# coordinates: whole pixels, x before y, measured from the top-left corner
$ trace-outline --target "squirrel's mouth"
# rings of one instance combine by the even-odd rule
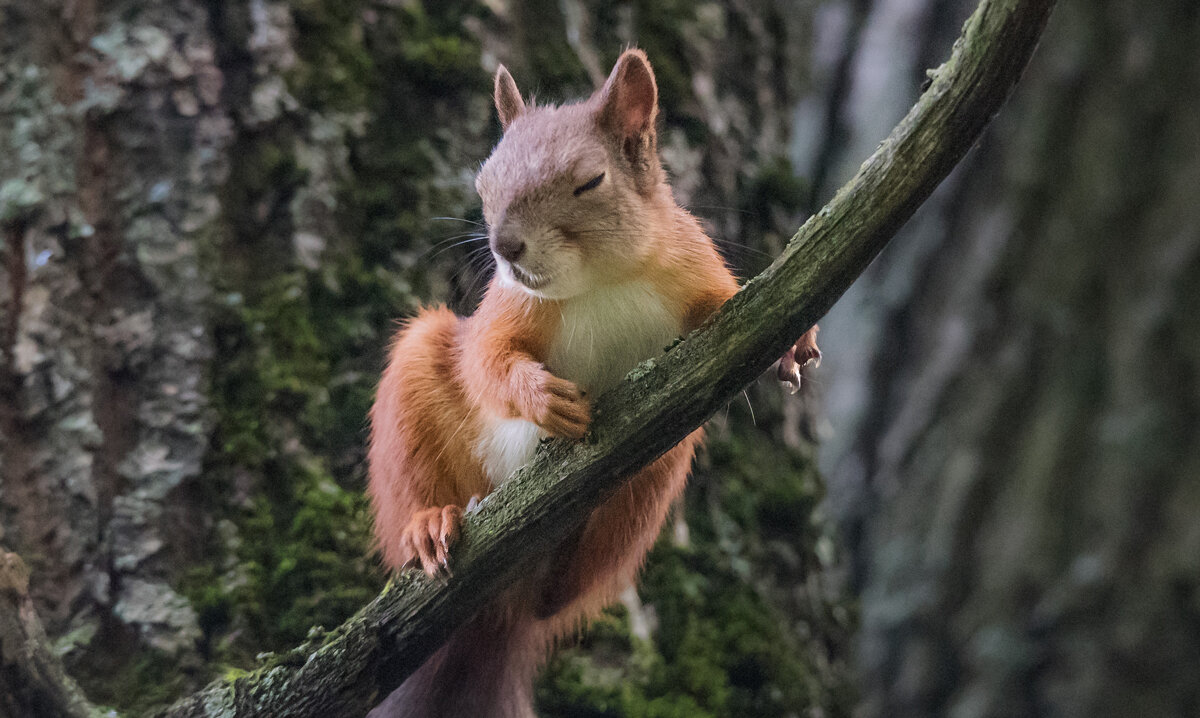
[[[543,275],[531,273],[511,261],[508,265],[514,278],[528,289],[533,290],[537,290],[549,284],[550,278]]]

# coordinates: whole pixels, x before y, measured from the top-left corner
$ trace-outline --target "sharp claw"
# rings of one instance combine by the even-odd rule
[[[465,508],[465,513],[473,513],[478,507],[480,503],[480,500],[478,496],[472,496],[469,500]]]
[[[778,377],[782,384],[788,387],[789,394],[794,395],[799,391],[802,383],[802,377],[799,365],[792,363],[790,367],[781,366]]]

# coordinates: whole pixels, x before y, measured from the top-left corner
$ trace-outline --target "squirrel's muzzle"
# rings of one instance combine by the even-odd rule
[[[498,232],[492,239],[491,245],[494,252],[501,257],[510,263],[518,261],[522,257],[525,252],[526,246],[525,242],[513,232],[508,231],[506,232]]]

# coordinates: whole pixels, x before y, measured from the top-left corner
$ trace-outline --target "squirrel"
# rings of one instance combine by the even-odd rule
[[[423,309],[397,331],[370,415],[369,494],[379,549],[389,569],[417,565],[432,577],[444,572],[466,508],[499,486],[530,459],[540,439],[550,436],[580,439],[590,421],[589,399],[619,382],[628,371],[704,321],[739,289],[737,282],[697,219],[676,204],[656,150],[657,84],[645,53],[631,48],[621,55],[603,86],[583,102],[558,106],[527,106],[503,64],[494,73],[494,100],[504,134],[475,179],[497,269],[475,314],[461,319],[443,306]],[[638,473],[591,515],[574,537],[464,626],[370,715],[375,716],[533,718],[532,680],[554,640],[576,629],[630,585],[685,484],[703,429],[699,429]],[[820,360],[814,325],[779,362],[780,378],[799,384],[799,366]]]

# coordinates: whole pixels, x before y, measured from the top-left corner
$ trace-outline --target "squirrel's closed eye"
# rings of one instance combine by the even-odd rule
[[[584,192],[595,188],[600,184],[606,174],[602,172],[598,175],[585,183],[575,188],[573,192],[574,196],[578,196]]]

